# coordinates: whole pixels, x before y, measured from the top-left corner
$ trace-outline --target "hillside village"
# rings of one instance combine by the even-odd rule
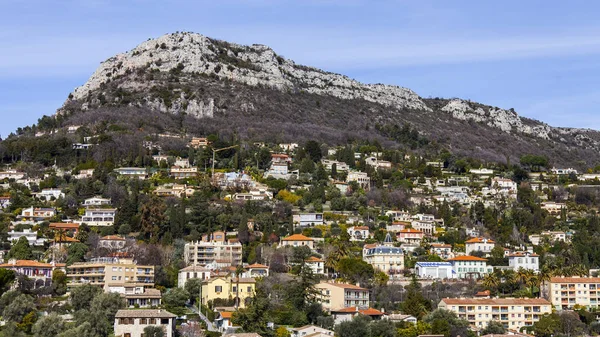
[[[498,163],[457,156],[444,149],[431,154],[413,149],[389,149],[376,142],[353,142],[335,148],[312,140],[305,143],[250,143],[207,135],[156,134],[135,145],[129,157],[122,157],[106,146],[105,136],[74,125],[37,133],[31,138],[41,144],[61,135],[73,142],[61,145],[64,151],[24,155],[13,140],[0,142],[0,240],[0,292],[0,311],[3,336],[37,335],[78,336],[173,336],[399,336],[442,335],[447,337],[495,335],[546,336],[600,333],[597,311],[600,299],[600,220],[596,214],[600,201],[600,167],[591,167],[583,172],[567,167],[554,167],[544,156],[526,155],[517,163]],[[419,135],[405,133],[418,144]]]

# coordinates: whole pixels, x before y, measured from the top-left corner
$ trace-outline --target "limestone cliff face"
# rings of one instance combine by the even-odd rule
[[[260,85],[281,90],[303,91],[320,95],[328,95],[344,99],[361,99],[390,106],[420,110],[429,110],[418,95],[406,88],[379,84],[362,84],[345,76],[326,72],[314,68],[297,65],[292,61],[279,56],[269,47],[262,45],[244,46],[211,39],[199,34],[189,33],[174,33],[146,41],[128,52],[117,55],[105,61],[101,65],[85,84],[75,89],[69,98],[73,100],[84,100],[92,93],[102,90],[103,86],[115,78],[121,77],[140,70],[167,72],[180,72],[190,74],[203,74],[252,86]],[[181,97],[170,104],[149,98],[135,104],[143,104],[164,112],[184,112],[201,117],[209,117],[215,112],[210,102],[186,101],[186,97]],[[124,83],[125,89],[143,90],[146,83],[140,82]]]
[[[283,122],[293,116],[299,121],[322,125],[324,121],[338,121],[331,116],[344,115],[334,127],[340,132],[347,130],[349,120],[368,130],[370,124],[401,123],[407,122],[419,127],[419,132],[443,138],[451,133],[466,132],[466,124],[482,126],[490,131],[473,137],[480,139],[493,132],[541,146],[545,142],[549,144],[561,143],[592,151],[600,151],[600,133],[593,130],[552,127],[541,122],[521,117],[512,109],[507,110],[461,99],[423,99],[410,89],[382,84],[364,84],[344,76],[297,64],[276,54],[272,49],[263,45],[246,46],[213,39],[194,33],[173,33],[145,41],[130,51],[114,56],[102,63],[86,83],[74,90],[58,113],[65,111],[90,111],[105,107],[121,107],[144,108],[170,114],[183,114],[197,118],[228,118],[235,114],[255,119],[264,115],[274,106],[273,97],[286,102],[279,109]],[[315,106],[294,97],[301,97],[303,93],[320,97],[323,102],[333,97],[341,102],[322,110],[317,99],[310,98]],[[258,98],[256,93],[264,90],[293,95],[283,96]],[[363,111],[349,108],[358,106],[360,101],[372,104]]]

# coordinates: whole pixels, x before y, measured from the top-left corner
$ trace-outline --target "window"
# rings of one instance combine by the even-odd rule
[[[252,287],[250,286],[247,287],[247,292],[250,293],[252,292]]]
[[[140,321],[140,325],[147,325],[148,323],[148,319],[146,318],[141,318]]]
[[[215,286],[215,292],[222,292],[222,286]]]
[[[118,278],[116,276],[112,276],[112,280],[116,280]]]
[[[235,286],[233,286],[232,289],[233,292],[237,292],[237,287]]]

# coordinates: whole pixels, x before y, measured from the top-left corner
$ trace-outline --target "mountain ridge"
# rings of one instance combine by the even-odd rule
[[[360,101],[376,104],[358,112],[370,115],[362,121],[364,127],[393,123],[410,123],[423,124],[418,131],[437,140],[445,138],[441,123],[452,124],[457,122],[472,126],[476,124],[493,131],[494,136],[499,132],[515,137],[515,143],[529,143],[538,148],[557,145],[567,151],[572,148],[590,153],[600,151],[600,133],[594,130],[586,129],[553,127],[539,121],[519,116],[513,109],[503,109],[457,98],[449,99],[424,99],[410,89],[398,86],[379,84],[364,84],[345,76],[298,64],[279,55],[268,46],[256,44],[247,46],[214,39],[195,33],[173,33],[145,41],[127,52],[115,55],[103,62],[86,83],[74,90],[57,113],[92,110],[108,107],[123,107],[147,109],[175,115],[182,114],[199,119],[236,116],[242,118],[248,114],[259,117],[258,105],[266,108],[250,95],[244,101],[232,104],[233,96],[243,91],[276,91],[292,95],[315,95],[316,106],[286,106],[290,116],[304,120],[297,112],[320,109],[318,105],[321,98],[330,97],[344,101],[348,107]],[[230,86],[230,92],[220,90],[218,94],[209,95],[204,91],[212,82]],[[461,126],[448,127],[448,132],[461,133]],[[356,113],[347,115],[340,120],[358,118]],[[435,127],[428,130],[426,120],[432,120]],[[501,149],[493,149],[496,158],[507,156],[498,154]],[[589,158],[595,161],[600,159],[596,153]],[[336,109],[345,109],[336,103]]]

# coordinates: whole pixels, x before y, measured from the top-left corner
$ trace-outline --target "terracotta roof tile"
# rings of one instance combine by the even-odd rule
[[[449,261],[487,261],[487,259],[477,257],[468,255],[464,256],[460,256],[446,260]]]
[[[552,283],[600,283],[600,277],[552,277],[550,281]]]
[[[358,309],[358,312],[364,315],[373,316],[382,316],[385,314],[384,313],[378,310],[372,308],[369,308],[365,309]],[[353,313],[357,312],[357,308],[355,307],[350,307],[341,309],[337,310],[332,311],[334,312],[339,313]]]
[[[488,243],[493,244],[496,242],[490,239],[486,239],[479,237],[476,238],[473,238],[466,241],[465,243]]]
[[[477,305],[540,305],[551,305],[551,303],[545,299],[533,298],[467,298],[443,298],[442,302],[453,305],[466,305],[470,304]]]
[[[283,241],[313,241],[313,239],[305,236],[301,234],[294,234],[283,239]]]

